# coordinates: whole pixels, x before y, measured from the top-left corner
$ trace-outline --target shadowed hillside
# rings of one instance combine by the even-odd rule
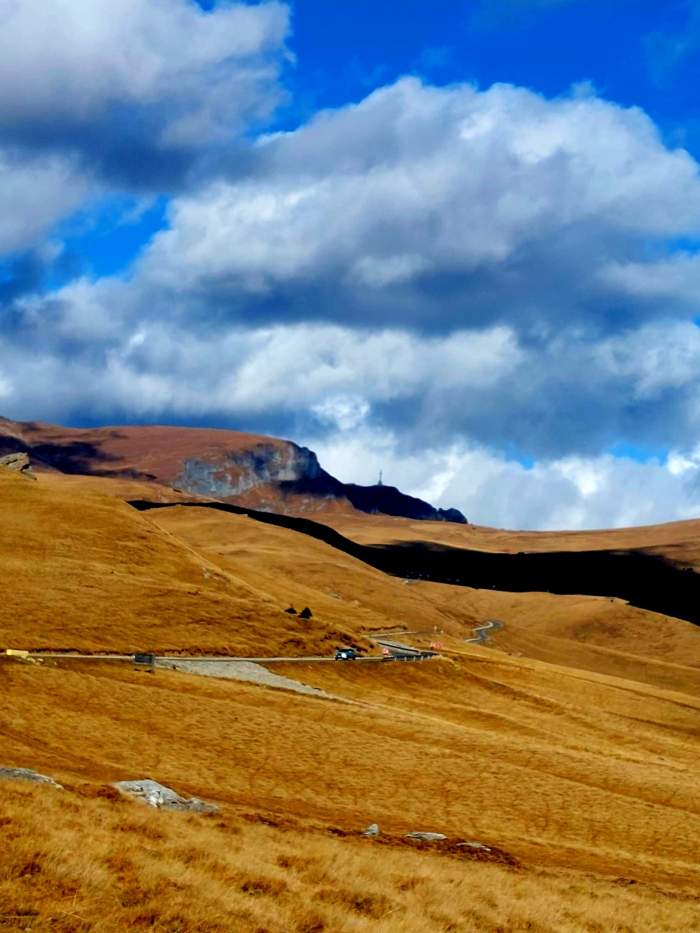
[[[416,542],[402,541],[391,544],[363,545],[346,538],[326,525],[303,518],[269,514],[220,503],[183,503],[179,505],[247,515],[262,523],[279,525],[320,540],[387,573],[404,578],[427,580],[474,588],[513,592],[550,592],[560,594],[585,594],[621,598],[639,607],[700,624],[700,577],[691,568],[678,566],[660,554],[642,550],[551,552],[510,554],[469,550],[420,541]],[[169,504],[135,500],[130,503],[139,510],[168,508]]]

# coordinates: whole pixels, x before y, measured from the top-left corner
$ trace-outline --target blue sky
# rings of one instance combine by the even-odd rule
[[[700,510],[700,302],[700,126],[696,98],[700,44],[700,2],[644,0],[442,0],[211,2],[188,0],[18,0],[5,4],[0,43],[0,411],[10,417],[82,424],[153,421],[212,425],[285,434],[315,447],[328,467],[348,480],[371,482],[382,467],[388,480],[484,522],[536,527],[625,524],[696,515]]]

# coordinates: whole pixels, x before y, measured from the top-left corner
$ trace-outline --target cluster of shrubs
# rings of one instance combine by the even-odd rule
[[[284,611],[291,615],[297,615],[301,619],[308,619],[312,618],[312,612],[309,607],[305,607],[299,612],[292,606],[291,606]]]

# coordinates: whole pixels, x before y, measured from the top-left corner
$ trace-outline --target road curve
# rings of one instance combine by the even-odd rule
[[[337,663],[333,656],[234,656],[160,655],[153,653],[154,660],[159,665],[181,662],[216,663],[256,663],[261,664],[288,663]],[[364,656],[359,656],[354,659],[355,663],[372,663],[404,660],[425,660],[439,655],[438,651],[420,649],[410,645],[381,637],[373,636],[369,636],[375,643],[386,650],[389,654]],[[28,651],[19,657],[0,653],[0,659],[37,661],[46,660],[75,661],[83,662],[110,661],[136,663],[134,654],[104,653],[94,654],[54,651]],[[492,619],[481,625],[473,628],[473,636],[464,641],[468,643],[484,645],[488,642],[490,633],[502,628],[505,624],[499,620]]]
[[[501,620],[489,620],[483,625],[473,628],[473,636],[464,640],[468,643],[483,645],[487,644],[491,633],[503,628],[504,624]]]

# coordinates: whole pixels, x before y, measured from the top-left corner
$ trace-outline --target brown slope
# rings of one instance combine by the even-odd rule
[[[103,665],[67,669],[0,663],[0,732],[3,736],[3,763],[30,766],[68,780],[103,781],[147,775],[231,808],[309,829],[336,826],[350,832],[376,819],[388,834],[426,827],[500,846],[536,870],[573,870],[580,887],[597,890],[619,875],[665,889],[657,901],[668,906],[661,926],[657,912],[644,929],[692,929],[679,888],[698,889],[697,850],[700,816],[696,800],[698,700],[683,694],[464,646],[454,660],[412,665],[337,665],[296,667],[292,674],[356,702],[333,703],[238,684],[159,671],[154,677]],[[186,616],[184,595],[203,566],[228,580],[228,617],[209,616],[211,631],[231,623],[259,639],[278,630],[280,615],[264,616],[266,593],[276,606],[292,585],[299,596],[331,599],[351,625],[371,623],[376,610],[415,625],[434,606],[456,635],[467,608],[467,589],[391,580],[286,529],[259,526],[242,517],[178,508],[155,513],[158,524],[105,496],[63,488],[62,478],[42,477],[36,482],[8,474],[0,488],[3,528],[8,530],[1,563],[17,594],[5,587],[3,597],[24,599],[23,619],[8,611],[6,625],[61,624],[95,637],[94,617],[109,625],[109,603],[119,612],[119,631],[157,631],[170,623],[169,636],[188,639],[205,631],[201,616]],[[11,880],[20,881],[25,865],[36,885],[51,867],[42,844],[32,841],[31,850]],[[206,580],[190,603],[206,613],[219,590]],[[152,613],[146,589],[154,583],[163,591],[158,613]],[[599,929],[624,929],[613,916],[599,916]],[[550,929],[552,915],[545,910],[529,919]],[[401,896],[387,877],[393,907],[400,911]],[[323,626],[330,609],[324,604],[312,621]],[[138,882],[128,883],[123,900],[134,897]],[[104,858],[115,854],[103,837]],[[117,582],[106,580],[111,569],[119,570]],[[261,616],[245,616],[246,605]]]
[[[68,489],[62,478],[43,474],[36,482],[6,470],[0,470],[0,567],[2,571],[3,614],[0,623],[0,647],[111,651],[166,650],[249,654],[282,651],[289,636],[285,606],[263,590],[218,567],[118,499],[71,483]],[[304,644],[311,651],[319,649],[328,630],[321,619]]]
[[[363,633],[397,627],[428,633],[425,644],[438,638],[455,647],[488,617],[504,619],[506,627],[491,637],[491,644],[509,652],[632,679],[672,689],[700,692],[697,630],[684,622],[633,608],[620,601],[546,594],[508,594],[414,581],[407,584],[307,536],[237,516],[198,508],[156,510],[142,514],[101,492],[113,485],[121,492],[125,481],[43,474],[36,483],[8,473],[0,474],[0,519],[5,532],[0,540],[0,564],[13,585],[6,598],[7,611],[0,626],[0,643],[11,647],[82,648],[89,650],[183,650],[259,654],[328,652],[349,637],[362,644]],[[312,608],[313,619],[305,623],[283,612],[291,605]]]
[[[459,511],[438,509],[391,486],[362,486],[342,483],[323,470],[313,452],[290,441],[233,431],[165,426],[135,426],[74,429],[32,422],[15,422],[0,418],[0,453],[27,452],[39,468],[71,474],[108,476],[154,482],[181,489],[195,496],[200,495],[262,509],[292,514],[321,510],[372,513],[377,512],[414,518],[465,522]]]
[[[428,541],[449,546],[502,553],[614,550],[621,549],[646,549],[666,555],[673,560],[700,568],[700,518],[655,525],[603,530],[577,531],[523,531],[500,529],[475,525],[459,525],[436,522],[416,522],[399,517],[379,516],[335,515],[329,514],[318,518],[353,540],[368,544],[378,544],[396,541]]]
[[[700,824],[696,784],[698,703],[689,697],[533,662],[511,659],[477,649],[456,660],[420,664],[309,666],[294,674],[356,701],[339,703],[220,680],[160,671],[153,677],[105,665],[31,669],[16,663],[0,664],[0,724],[5,762],[33,767],[60,779],[108,781],[148,775],[178,789],[236,808],[261,812],[269,817],[358,830],[375,820],[392,835],[423,827],[498,846],[529,864],[621,875],[665,886],[697,885]]]
[[[699,630],[687,622],[630,606],[622,601],[583,596],[560,596],[543,593],[512,594],[418,581],[405,581],[382,573],[321,542],[286,529],[251,521],[246,517],[200,508],[168,508],[147,512],[151,519],[223,569],[234,571],[243,581],[262,587],[278,601],[310,606],[321,619],[359,634],[379,628],[403,628],[409,631],[426,633],[425,645],[436,639],[452,646],[471,636],[474,627],[493,617],[505,621],[505,627],[491,636],[491,644],[503,650],[570,666],[633,679],[671,689],[700,693]]]
[[[479,853],[454,858],[429,848],[408,846],[407,840],[383,837],[373,842],[358,836],[335,837],[324,828],[254,823],[250,816],[227,810],[222,819],[204,821],[133,806],[106,796],[110,788],[87,784],[72,792],[46,795],[46,788],[8,783],[0,789],[0,813],[11,829],[0,852],[0,902],[3,906],[2,923],[35,930],[133,930],[148,924],[156,929],[226,933],[254,929],[275,933],[352,930],[356,933],[423,933],[453,929],[462,932],[550,930],[566,933],[595,930],[610,933],[696,933],[700,920],[700,903],[692,895],[575,872],[506,867],[479,859]]]
[[[192,458],[223,458],[226,453],[236,454],[263,445],[282,451],[288,442],[264,436],[231,431],[165,426],[135,426],[77,429],[35,422],[15,422],[0,418],[0,446],[14,438],[32,449],[32,458],[48,466],[55,466],[65,472],[80,474],[121,475],[125,478],[150,479],[170,485],[176,482],[182,470],[183,461]]]

